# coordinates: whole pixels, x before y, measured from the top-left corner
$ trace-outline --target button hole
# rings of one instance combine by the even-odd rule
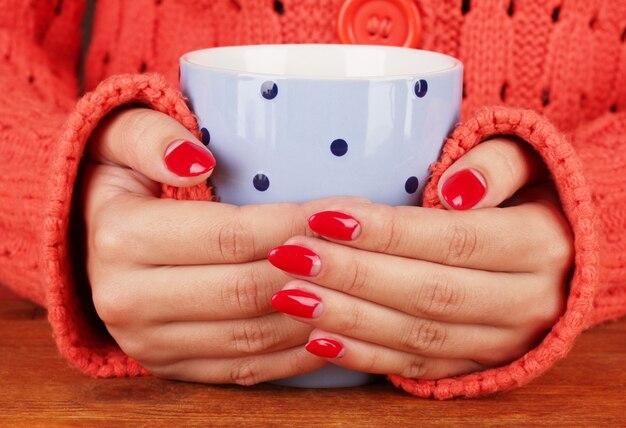
[[[467,14],[470,10],[471,6],[470,4],[470,0],[463,0],[462,2],[461,11],[463,15]]]
[[[379,16],[373,15],[368,19],[366,29],[370,36],[375,36],[378,31],[380,25],[380,21],[378,17]]]
[[[542,90],[541,97],[542,105],[545,107],[549,104],[550,100],[550,94],[549,89],[546,88]]]
[[[610,112],[615,113],[618,111],[618,107],[617,104],[612,104],[610,107]]]
[[[109,53],[107,52],[106,52],[103,57],[102,60],[103,64],[105,64],[105,65],[109,63],[110,59]]]
[[[31,85],[34,83],[35,79],[35,78],[32,74],[28,76],[28,84]]]
[[[515,0],[510,0],[507,12],[508,15],[512,17],[514,14],[514,7]]]
[[[285,13],[284,5],[282,1],[278,0],[276,0],[275,2],[274,0],[273,6],[274,10],[277,14],[282,15]]]
[[[147,70],[147,66],[146,62],[142,62],[140,66],[139,72],[141,73],[145,73]]]
[[[622,32],[620,36],[620,40],[622,43],[626,41],[626,27]]]
[[[508,87],[508,82],[504,82],[501,87],[500,96],[501,100],[505,102],[506,98]]]
[[[386,39],[390,36],[392,28],[392,23],[391,19],[387,18],[385,18],[381,23],[380,34],[381,32],[382,37]]]
[[[558,6],[554,8],[552,14],[552,20],[554,23],[558,22],[560,15],[561,10],[560,6]]]

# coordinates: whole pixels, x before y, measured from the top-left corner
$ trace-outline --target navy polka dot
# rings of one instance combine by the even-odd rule
[[[426,80],[420,79],[415,83],[414,92],[415,90],[415,95],[419,98],[421,98],[425,96],[428,90],[428,84]]]
[[[411,176],[406,180],[405,185],[405,189],[407,193],[412,194],[416,192],[419,186],[419,182],[417,177],[413,176]]]
[[[202,128],[201,131],[202,143],[206,146],[208,146],[210,142],[210,135],[209,131],[205,128]]]
[[[346,141],[342,139],[336,139],[331,143],[330,148],[331,151],[333,155],[340,157],[346,154],[348,150],[348,145]]]
[[[261,86],[261,93],[264,98],[269,100],[273,99],[277,96],[278,92],[278,87],[276,83],[272,81],[265,81]]]
[[[265,174],[260,173],[256,175],[255,175],[253,179],[253,184],[255,188],[259,191],[266,191],[269,187],[270,184],[269,179]]]

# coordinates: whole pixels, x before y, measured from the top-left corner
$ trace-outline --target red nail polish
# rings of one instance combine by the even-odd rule
[[[321,314],[322,306],[321,299],[315,295],[298,289],[280,290],[272,296],[271,303],[272,307],[277,310],[286,314],[306,318],[317,318]]]
[[[215,159],[209,151],[205,148],[188,141],[180,141],[172,144],[166,151],[164,160],[168,169],[175,174],[181,177],[194,177],[208,172],[215,167],[216,163]]]
[[[321,235],[329,238],[341,240],[351,240],[356,238],[360,233],[361,228],[359,222],[351,216],[340,212],[332,211],[324,211],[315,214],[309,218],[308,222],[311,229]]]
[[[342,344],[336,340],[330,339],[321,338],[310,341],[305,347],[307,351],[317,356],[325,358],[336,358],[340,355],[344,348]]]
[[[321,266],[321,262],[319,256],[307,248],[295,245],[284,245],[275,248],[270,251],[268,255],[268,260],[271,264],[280,269],[291,274],[305,276],[314,276],[319,273]]]
[[[441,190],[443,197],[450,206],[457,210],[466,210],[476,205],[482,199],[486,192],[486,188],[482,181],[477,175],[477,173],[473,172],[469,169],[465,169],[460,171],[449,177],[443,185]]]

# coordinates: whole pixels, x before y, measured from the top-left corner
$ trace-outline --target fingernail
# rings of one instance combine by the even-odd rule
[[[328,358],[335,358],[339,357],[342,352],[344,348],[342,344],[336,340],[330,339],[323,338],[310,341],[305,347],[307,351],[319,357]]]
[[[315,295],[298,289],[280,290],[272,296],[271,303],[272,307],[277,310],[286,314],[306,318],[316,318],[321,315],[322,307],[321,299]]]
[[[268,261],[276,267],[284,271],[295,275],[308,276],[314,276],[318,274],[321,268],[321,261],[318,255],[306,248],[296,245],[284,245],[275,248],[270,251],[268,255]]]
[[[171,144],[166,150],[164,158],[165,163],[168,169],[175,174],[181,177],[192,177],[204,174],[208,172],[215,167],[216,163],[215,159],[210,152],[205,148],[189,141],[180,140]]]
[[[358,221],[349,215],[335,211],[322,211],[324,212],[319,212],[310,217],[308,221],[310,228],[317,233],[328,238],[340,240],[354,240],[360,233],[361,227]]]
[[[466,210],[472,208],[482,199],[486,192],[486,187],[482,178],[478,172],[470,169],[464,169],[454,174],[447,179],[443,185],[441,191],[444,199],[451,207],[457,210]]]

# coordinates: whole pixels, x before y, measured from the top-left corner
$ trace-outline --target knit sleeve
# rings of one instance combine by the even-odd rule
[[[42,1],[41,8],[31,7],[31,2],[24,2],[23,13],[6,22],[0,19],[0,154],[0,285],[47,308],[54,337],[61,352],[71,363],[87,373],[99,376],[117,376],[146,373],[143,368],[121,352],[96,316],[80,253],[83,247],[83,240],[80,234],[80,212],[72,210],[74,190],[84,149],[92,131],[103,117],[114,109],[124,105],[143,105],[169,115],[191,130],[197,131],[195,121],[179,91],[159,75],[116,75],[103,82],[93,91],[78,99],[78,80],[76,75],[79,53],[79,26],[83,2],[63,2],[62,8],[46,8],[47,2]],[[168,197],[191,198],[182,191],[165,189]]]
[[[562,208],[574,234],[575,263],[568,289],[568,298],[565,312],[538,346],[509,365],[458,377],[436,380],[415,380],[391,374],[390,381],[414,395],[444,399],[462,396],[475,397],[522,386],[539,376],[570,351],[578,335],[589,326],[626,314],[626,248],[623,243],[626,238],[625,220],[626,216],[626,177],[623,173],[626,169],[626,114],[610,114],[580,128],[568,135],[563,134],[544,117],[532,111],[503,107],[486,107],[457,127],[446,143],[440,161],[432,167],[433,176],[425,191],[424,206],[442,208],[437,196],[437,184],[443,172],[456,160],[473,147],[493,135],[515,135],[528,142],[542,157],[552,176],[561,201]]]
[[[79,24],[83,9],[81,2],[68,2],[64,5],[48,1],[17,2],[10,7],[4,7],[0,16],[0,115],[0,235],[0,284],[41,304],[45,304],[45,290],[40,283],[42,262],[39,256],[43,226],[44,197],[50,176],[48,172],[55,141],[62,124],[76,101],[78,90],[77,74],[80,46]]]

